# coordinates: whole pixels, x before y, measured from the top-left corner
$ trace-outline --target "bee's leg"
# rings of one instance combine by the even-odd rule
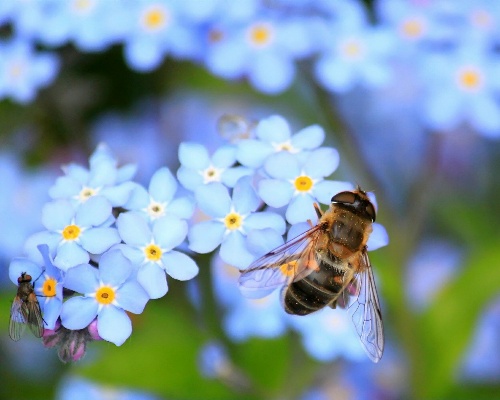
[[[322,217],[323,213],[320,208],[318,203],[314,203],[313,205],[315,209],[316,213],[318,217],[319,220]]]

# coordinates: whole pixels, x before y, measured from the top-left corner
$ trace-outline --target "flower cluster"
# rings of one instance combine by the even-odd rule
[[[45,229],[29,237],[24,247],[27,257],[14,259],[10,267],[10,278],[15,284],[22,271],[38,278],[34,283],[43,313],[45,328],[44,342],[47,347],[58,347],[62,361],[77,360],[84,354],[87,341],[104,339],[120,346],[131,335],[132,326],[128,313],[141,314],[148,300],[160,298],[168,292],[167,276],[184,282],[197,276],[199,266],[185,252],[214,253],[213,272],[216,296],[227,312],[224,324],[231,339],[242,340],[252,335],[271,337],[281,335],[290,325],[303,334],[306,348],[313,346],[314,338],[308,340],[307,327],[287,320],[276,295],[262,300],[247,300],[239,293],[235,279],[239,271],[267,252],[283,243],[288,230],[288,240],[316,220],[314,203],[329,204],[333,194],[354,188],[350,183],[328,179],[339,165],[339,153],[333,148],[322,146],[325,134],[317,124],[293,133],[284,117],[273,115],[251,126],[246,136],[230,140],[211,154],[204,146],[193,142],[183,142],[179,148],[180,166],[176,176],[164,166],[154,173],[147,188],[133,181],[135,165],[119,166],[105,145],[100,145],[89,159],[89,169],[75,164],[63,166],[64,173],[49,190],[52,200],[42,208],[42,222]],[[387,235],[382,225],[374,224],[374,231],[368,244],[370,251],[387,243]],[[341,321],[329,322],[329,313],[317,314],[326,326],[346,324]],[[330,357],[337,355],[340,349],[331,343]]]
[[[162,0],[148,0],[130,3],[124,0],[95,1],[68,0],[63,2],[47,0],[26,3],[13,0],[5,0],[0,8],[0,26],[9,26],[12,34],[0,43],[0,98],[8,97],[20,102],[29,102],[34,98],[37,90],[51,83],[57,74],[59,62],[55,53],[35,52],[37,43],[52,49],[71,42],[82,52],[104,51],[112,45],[121,44],[126,62],[134,70],[145,72],[157,69],[167,56],[179,60],[188,60],[203,67],[223,79],[233,80],[245,78],[259,91],[269,94],[281,93],[291,86],[296,76],[297,64],[305,59],[315,81],[332,93],[341,94],[360,86],[370,90],[393,84],[408,89],[406,82],[418,81],[418,88],[414,93],[415,107],[420,107],[420,119],[432,130],[450,130],[465,122],[481,133],[498,136],[500,125],[498,97],[500,83],[497,78],[500,7],[494,2],[484,1],[471,2],[380,0],[374,3],[375,24],[371,22],[364,2],[351,0],[327,1],[272,1],[244,0],[234,4],[223,0],[186,1]]]

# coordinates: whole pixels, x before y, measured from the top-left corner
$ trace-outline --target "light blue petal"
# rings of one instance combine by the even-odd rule
[[[339,162],[339,155],[337,150],[333,148],[320,148],[312,151],[307,160],[304,166],[304,172],[309,176],[313,178],[322,178],[328,176],[334,172],[338,166]]]
[[[221,182],[225,185],[229,187],[234,187],[238,180],[245,176],[250,176],[254,174],[254,170],[246,167],[239,166],[232,168],[226,169],[221,175]]]
[[[225,262],[234,266],[240,269],[248,267],[256,258],[256,256],[250,252],[246,246],[246,242],[244,236],[240,232],[236,231],[229,234],[221,244],[220,252],[220,256]]]
[[[237,160],[244,166],[252,168],[257,168],[263,165],[264,161],[266,160],[269,155],[273,154],[274,150],[272,146],[267,143],[252,139],[247,139],[249,140],[244,140],[238,143],[236,155]]]
[[[295,156],[287,152],[280,152],[270,155],[265,163],[264,167],[266,171],[272,178],[290,180],[288,179],[293,179],[300,175],[301,171],[298,161]]]
[[[149,296],[142,286],[138,282],[134,280],[128,280],[117,290],[116,295],[116,300],[120,308],[133,313],[138,314],[142,313],[148,300],[149,300]]]
[[[389,241],[388,233],[383,225],[376,223],[372,223],[373,230],[368,240],[367,245],[368,251],[372,251],[384,246],[388,245]]]
[[[137,274],[137,280],[142,287],[144,288],[148,295],[152,299],[156,299],[164,296],[167,292],[168,288],[165,271],[161,267],[156,264],[148,263],[140,268]]]
[[[141,265],[144,260],[145,256],[144,252],[139,248],[137,247],[133,247],[126,244],[117,244],[119,245],[114,245],[109,251],[117,249],[121,251],[125,257],[129,259],[132,263],[134,267],[137,267]]]
[[[122,213],[118,216],[116,224],[119,234],[124,242],[132,246],[143,246],[150,242],[152,234],[147,222],[140,214],[133,212],[125,212],[127,213]]]
[[[354,83],[354,69],[352,69],[345,63],[333,57],[321,57],[316,64],[314,68],[315,75],[320,83],[327,89],[336,93],[343,93],[351,89]]]
[[[99,262],[100,281],[103,283],[114,287],[123,284],[130,276],[133,270],[130,260],[126,258],[120,250],[112,250],[105,253],[100,257]]]
[[[435,129],[448,129],[459,123],[462,117],[463,107],[463,102],[462,98],[452,91],[434,91],[427,96],[424,102],[424,117],[430,126]]]
[[[189,142],[182,142],[179,147],[179,160],[182,166],[197,170],[201,170],[207,168],[210,163],[210,161],[207,149],[203,145],[195,143]]]
[[[318,125],[312,125],[301,130],[294,135],[291,140],[292,146],[299,149],[304,149],[308,150],[317,148],[324,142],[325,134],[323,128]]]
[[[65,200],[58,200],[45,204],[42,210],[42,223],[49,231],[63,230],[71,221],[75,214],[74,208],[69,201]]]
[[[131,334],[132,332],[132,325],[130,320],[125,311],[114,306],[105,306],[99,313],[97,320],[97,329],[100,337],[118,346],[122,345]]]
[[[281,92],[288,88],[293,81],[295,74],[295,66],[292,60],[287,56],[283,56],[277,52],[269,52],[259,55],[249,66],[250,69],[248,78],[252,85],[260,91],[270,94],[276,94]]]
[[[86,230],[81,234],[80,239],[81,246],[91,254],[100,254],[109,249],[112,245],[117,244],[121,242],[120,236],[115,228],[91,228]]]
[[[163,264],[168,275],[175,279],[183,281],[189,280],[195,277],[198,273],[199,269],[196,263],[188,256],[182,253],[175,251],[171,251],[165,254],[164,254],[162,258]]]
[[[322,180],[324,181],[319,182],[313,186],[312,193],[319,202],[323,204],[330,204],[332,197],[336,194],[343,191],[350,191],[354,189],[353,185],[348,182]]]
[[[250,215],[245,219],[244,224],[245,229],[247,232],[253,229],[260,229],[271,228],[277,231],[281,235],[285,234],[286,228],[286,224],[283,218],[279,215],[275,213],[271,212],[259,212]]]
[[[65,276],[64,283],[64,287],[79,293],[84,294],[91,293],[95,291],[99,284],[99,273],[97,269],[93,267],[88,264],[82,264],[68,270]]]
[[[286,213],[286,217],[287,221],[291,224],[295,224],[300,222],[304,222],[308,220],[314,220],[317,216],[313,204],[314,203],[313,199],[310,195],[306,194],[299,194],[292,199],[287,209]]]
[[[265,179],[259,182],[258,193],[262,200],[267,204],[272,207],[278,208],[287,205],[291,199],[293,194],[294,190],[292,186],[289,182],[284,181],[275,179]]]
[[[126,203],[122,207],[129,210],[137,211],[147,207],[149,205],[150,197],[148,191],[142,186],[138,184],[135,184]]]
[[[281,143],[289,140],[291,136],[290,128],[288,122],[282,116],[278,115],[273,115],[269,117],[261,120],[258,124],[255,130],[256,136],[261,140],[270,143]]]
[[[24,248],[24,253],[31,259],[37,263],[43,266],[44,260],[38,249],[38,245],[43,244],[47,244],[49,248],[51,254],[55,254],[58,246],[62,239],[61,234],[44,231],[43,232],[39,232],[29,236],[25,243]]]
[[[55,183],[49,190],[49,195],[54,199],[68,199],[74,196],[79,194],[79,193],[82,188],[81,184],[73,179],[67,176],[62,176],[57,178]]]
[[[252,185],[252,177],[242,177],[237,183],[234,188],[232,200],[233,200],[233,205],[236,211],[241,214],[247,214],[254,211],[258,208],[261,203],[260,199],[256,193]]]
[[[197,170],[181,166],[177,172],[177,177],[182,186],[187,189],[193,191],[199,186],[203,184],[203,178],[201,174],[197,172]]]
[[[113,207],[120,207],[124,206],[127,202],[131,195],[133,190],[137,184],[133,182],[125,182],[116,186],[108,187],[101,190],[100,194],[104,197],[110,202]]]
[[[231,199],[229,195],[228,190],[222,183],[214,182],[198,187],[195,192],[195,198],[200,209],[209,216],[217,218],[223,218],[229,213],[231,206]]]
[[[185,196],[187,197],[182,197],[174,199],[171,203],[168,204],[167,208],[167,212],[171,213],[183,219],[188,219],[193,215],[195,207],[195,203],[194,198]]]
[[[31,276],[33,281],[37,279],[41,275],[43,270],[41,266],[26,258],[13,258],[9,266],[9,277],[12,282],[16,285],[18,285],[18,279],[22,273],[26,273]]]
[[[191,227],[188,233],[189,245],[190,249],[198,253],[208,253],[214,250],[221,242],[226,228],[221,222],[213,221],[204,221]]]
[[[64,302],[61,312],[61,322],[63,326],[71,330],[76,330],[86,328],[97,315],[98,304],[96,300],[92,298],[86,298],[79,296],[73,297]]]
[[[212,162],[215,167],[220,168],[228,168],[234,165],[236,161],[236,146],[226,146],[221,147],[216,150],[212,157]]]
[[[89,262],[89,253],[83,249],[81,246],[74,242],[67,242],[61,244],[57,250],[57,253],[54,259],[54,265],[61,269],[61,270],[66,271],[70,268],[80,264],[85,264]]]
[[[46,298],[49,300],[44,303],[43,309],[43,313],[44,325],[45,329],[54,329],[56,322],[60,315],[62,308],[62,301],[55,297],[50,298]]]
[[[264,229],[256,229],[252,230],[248,233],[246,241],[249,251],[257,257],[261,257],[284,243],[282,235],[275,230],[270,228]]]
[[[172,200],[177,189],[177,182],[175,178],[168,168],[164,167],[156,171],[152,177],[150,182],[149,189],[149,194],[155,201],[160,202],[169,202]]]
[[[89,177],[89,171],[85,168],[79,165],[74,163],[70,163],[63,166],[62,167],[63,172],[67,175],[81,184],[82,186],[87,185]]]
[[[118,168],[117,181],[119,183],[128,181],[132,180],[135,175],[137,171],[137,165],[135,164],[127,164]]]
[[[181,244],[184,240],[187,234],[188,228],[187,222],[173,215],[168,215],[155,220],[152,228],[155,241],[158,245],[168,251]]]
[[[112,212],[112,207],[110,202],[104,197],[99,195],[91,197],[79,206],[76,213],[75,218],[76,224],[80,226],[86,227],[93,226],[97,226],[103,223],[108,219]]]

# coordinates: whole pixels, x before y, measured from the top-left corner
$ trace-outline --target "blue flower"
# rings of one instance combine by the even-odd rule
[[[116,159],[112,155],[108,147],[104,144],[100,144],[96,149],[89,159],[89,170],[77,164],[72,164],[66,165],[62,168],[66,176],[59,177],[49,191],[50,196],[55,199],[66,199],[70,200],[75,204],[81,204],[91,197],[99,195],[104,197],[110,202],[113,207],[123,206],[128,199],[132,190],[137,185],[129,181],[135,173],[136,167],[133,165],[128,165],[118,168]]]
[[[325,88],[333,92],[342,93],[347,92],[357,85],[369,88],[376,88],[388,84],[392,77],[392,72],[388,62],[395,50],[395,43],[394,36],[383,28],[359,27],[355,29],[339,30],[332,23],[332,27],[327,27],[322,37],[324,48],[321,52],[314,69],[316,77]]]
[[[186,189],[194,191],[199,186],[213,182],[220,182],[229,187],[233,187],[240,177],[251,174],[252,170],[242,167],[232,167],[236,162],[236,148],[233,146],[222,146],[210,157],[206,148],[200,144],[188,142],[180,143],[179,150],[179,158],[181,166],[176,174],[180,182]]]
[[[222,344],[214,341],[210,341],[203,346],[198,356],[198,360],[199,368],[203,376],[213,379],[214,378],[221,378],[227,375],[232,368],[232,366],[226,351]]]
[[[54,255],[54,265],[65,271],[77,265],[87,263],[90,258],[90,254],[100,254],[107,250],[113,245],[120,242],[120,238],[116,229],[109,226],[113,221],[111,204],[102,196],[94,196],[76,208],[68,200],[56,200],[45,205],[42,212],[42,221],[47,230],[33,235],[28,240],[26,244],[26,251],[35,260],[41,260],[34,248],[39,244],[47,244]]]
[[[27,41],[17,40],[13,40],[9,42],[0,42],[0,99],[9,97],[20,103],[25,103],[29,102],[35,98],[37,90],[50,84],[57,74],[59,66],[58,59],[54,54],[37,52],[34,51]]]
[[[292,154],[285,152],[277,153],[266,161],[264,168],[270,178],[261,180],[258,187],[258,192],[263,201],[271,207],[279,208],[288,205],[286,212],[286,220],[292,224],[309,220],[313,220],[317,218],[313,203],[317,201],[324,204],[329,204],[333,195],[344,190],[352,190],[352,185],[344,182],[323,180],[338,167],[339,156],[336,150],[332,148],[321,148],[312,151],[302,160]]]
[[[140,212],[150,221],[155,220],[164,216],[168,213],[178,216],[179,218],[186,219],[192,216],[194,209],[194,200],[188,196],[174,198],[178,185],[176,180],[168,168],[165,167],[158,170],[152,177],[149,186],[149,192],[141,186],[137,186],[132,193],[131,197],[124,207],[128,210]]]
[[[282,151],[286,151],[294,154],[302,152],[304,150],[313,150],[320,146],[324,140],[325,135],[323,129],[317,125],[312,125],[301,130],[292,136],[289,125],[284,118],[278,115],[273,115],[260,121],[255,129],[256,139],[249,139],[240,141],[237,146],[236,159],[243,165],[253,168],[257,168],[263,165],[266,159],[273,154]]]
[[[309,354],[319,361],[327,362],[339,357],[344,357],[351,360],[364,360],[366,356],[351,320],[351,316],[346,311],[334,310],[327,307],[306,317],[290,316],[290,324],[301,334],[303,346]]]
[[[207,253],[212,251],[221,244],[220,255],[223,260],[239,268],[246,268],[256,257],[249,249],[246,242],[246,236],[253,230],[257,230],[257,234],[269,236],[268,231],[264,228],[270,228],[282,235],[286,227],[282,217],[277,214],[265,211],[261,212],[256,211],[261,203],[252,186],[250,177],[240,178],[235,187],[231,198],[227,188],[219,183],[211,183],[200,187],[196,190],[195,194],[198,205],[201,210],[213,219],[198,223],[191,227],[188,237],[191,249],[199,253]]]
[[[118,246],[137,268],[137,279],[151,298],[159,298],[167,294],[168,288],[165,272],[173,278],[180,280],[189,280],[198,274],[198,268],[196,263],[186,255],[173,249],[183,243],[187,233],[188,227],[185,221],[172,214],[168,214],[153,221],[151,227],[143,216],[135,212],[121,213],[118,218],[116,224],[121,237],[126,244]]]
[[[63,326],[72,330],[77,330],[85,328],[97,317],[97,328],[100,337],[119,346],[129,337],[132,331],[131,322],[125,311],[137,314],[142,312],[148,300],[147,294],[134,278],[134,269],[130,261],[119,250],[113,250],[103,254],[99,261],[99,270],[87,264],[80,265],[68,271],[65,277],[65,287],[84,295],[73,297],[64,302],[61,314],[61,321]]]

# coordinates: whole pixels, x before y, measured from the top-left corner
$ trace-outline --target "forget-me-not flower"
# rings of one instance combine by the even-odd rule
[[[136,212],[121,213],[116,222],[119,233],[125,244],[118,246],[132,262],[137,270],[137,279],[151,298],[160,298],[168,292],[168,286],[165,273],[177,280],[189,280],[198,274],[198,266],[190,257],[173,249],[182,244],[186,236],[188,229],[187,222],[172,214],[167,215],[154,220],[150,226],[145,217]]]
[[[257,230],[263,235],[267,235],[265,228],[272,228],[280,234],[284,233],[286,227],[283,218],[277,214],[265,211],[257,212],[261,202],[252,186],[250,176],[239,179],[235,187],[231,198],[227,188],[220,183],[212,183],[198,188],[195,193],[198,207],[212,219],[200,222],[191,227],[188,235],[190,248],[199,253],[207,253],[212,251],[220,245],[220,255],[223,260],[239,268],[245,268],[257,257],[249,250],[246,241],[246,237],[250,231]]]
[[[100,337],[119,346],[129,337],[132,331],[132,325],[126,311],[138,314],[142,312],[149,298],[147,294],[141,286],[135,279],[135,272],[131,262],[118,250],[111,250],[100,257],[98,269],[88,264],[83,264],[71,269],[66,273],[64,286],[68,288],[82,294],[71,298],[64,303],[61,315],[62,325],[69,329],[76,330],[86,328],[97,316],[97,328]]]
[[[317,218],[313,203],[318,202],[329,205],[333,195],[344,190],[352,190],[352,185],[345,182],[324,180],[337,168],[339,161],[338,152],[332,148],[320,148],[310,152],[307,157],[301,160],[296,156],[287,152],[278,153],[268,159],[264,166],[265,170],[270,178],[261,180],[258,187],[258,192],[263,201],[270,206],[279,208],[287,205],[286,216],[287,221],[293,224]]]

